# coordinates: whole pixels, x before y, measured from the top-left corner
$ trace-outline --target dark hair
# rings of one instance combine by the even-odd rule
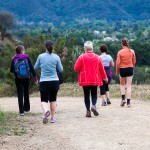
[[[53,46],[50,45],[46,47],[47,51],[51,54],[53,49]]]
[[[52,40],[48,40],[45,42],[45,46],[49,53],[51,54],[53,49],[53,46],[54,44]]]
[[[103,43],[100,47],[100,49],[101,53],[109,51],[108,50],[108,49],[106,45],[104,44]]]
[[[16,48],[16,54],[21,54],[21,53],[24,48],[24,46],[20,45],[19,44]]]
[[[124,39],[121,39],[121,44],[124,46],[128,46],[129,42],[130,41],[126,38],[122,38]]]

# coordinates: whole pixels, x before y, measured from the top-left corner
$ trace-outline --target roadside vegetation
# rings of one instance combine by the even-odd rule
[[[137,57],[137,61],[134,74],[132,92],[132,98],[140,100],[150,100],[150,60],[149,62],[150,54],[150,20],[136,21],[132,22],[128,21],[116,21],[116,22],[105,20],[100,20],[78,19],[72,24],[63,23],[56,25],[51,22],[42,22],[36,23],[32,22],[15,22],[13,16],[8,12],[0,12],[0,80],[0,97],[16,96],[16,90],[14,82],[14,75],[10,73],[10,65],[12,57],[15,55],[15,49],[16,45],[21,44],[25,45],[26,52],[30,57],[34,65],[36,60],[39,54],[45,52],[44,43],[47,39],[52,39],[55,43],[55,52],[60,56],[64,69],[63,78],[64,76],[64,83],[60,87],[59,96],[69,96],[74,97],[83,96],[82,88],[77,85],[77,74],[73,71],[74,64],[78,56],[83,53],[83,45],[86,40],[91,40],[94,45],[94,52],[100,55],[99,48],[101,44],[106,44],[109,50],[108,53],[112,56],[115,62],[117,53],[121,48],[120,42],[121,38],[126,37],[130,40],[130,47],[134,49]],[[21,120],[18,118],[18,114],[10,112],[3,112],[0,108],[0,134],[13,135],[19,135],[26,134],[27,132],[23,123],[26,120]],[[115,76],[115,67],[113,71],[113,75],[114,73],[112,84],[110,87],[111,98],[120,98],[120,94],[118,77]],[[30,92],[31,96],[39,96],[38,87],[39,86],[35,86],[31,77]],[[40,77],[39,71],[37,76]]]

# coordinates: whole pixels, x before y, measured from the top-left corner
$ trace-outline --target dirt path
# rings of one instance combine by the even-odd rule
[[[28,134],[24,134],[23,136],[6,136],[0,137],[0,150],[149,150],[150,148],[150,102],[145,102],[137,100],[132,101],[132,108],[121,108],[119,105],[121,100],[113,99],[112,101],[112,105],[107,107],[101,106],[100,99],[98,102],[98,110],[100,114],[98,117],[86,118],[85,115],[85,109],[83,101],[83,98],[63,97],[58,97],[58,109],[56,115],[57,123],[53,124],[49,123],[46,125],[42,125],[41,115],[42,109],[41,111],[40,100],[38,97],[31,97],[31,111],[37,113],[37,116],[26,116],[19,119],[29,119],[30,124],[27,125],[32,127],[28,130]],[[0,106],[2,110],[9,111],[18,111],[17,99],[14,97],[10,98],[0,98]]]

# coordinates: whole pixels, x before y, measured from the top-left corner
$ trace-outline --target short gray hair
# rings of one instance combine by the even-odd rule
[[[93,43],[90,41],[86,41],[84,44],[84,48],[88,49],[89,50],[93,50]]]

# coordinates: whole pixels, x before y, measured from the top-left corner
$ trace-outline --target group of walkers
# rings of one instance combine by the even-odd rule
[[[30,77],[30,73],[32,73],[34,78],[34,83],[37,84],[39,83],[39,88],[41,100],[41,105],[44,113],[43,120],[44,124],[48,123],[48,117],[50,116],[50,122],[55,124],[56,120],[55,116],[56,110],[56,103],[57,95],[59,88],[59,81],[58,72],[63,72],[63,67],[60,59],[58,55],[53,52],[54,48],[54,42],[48,39],[45,43],[46,52],[39,55],[33,68],[32,64],[30,59],[28,55],[24,53],[24,46],[20,45],[16,47],[16,54],[12,59],[10,71],[15,74],[15,82],[17,90],[19,110],[20,116],[24,116],[24,114],[30,111],[29,90]],[[86,107],[86,117],[91,117],[91,111],[96,116],[100,115],[99,114],[96,107],[97,99],[97,87],[99,87],[102,100],[102,106],[106,106],[111,104],[109,93],[109,85],[112,78],[112,74],[111,67],[114,67],[114,62],[111,56],[107,54],[108,49],[106,45],[104,44],[101,45],[100,48],[101,55],[99,56],[93,52],[93,43],[90,41],[86,41],[84,44],[84,53],[78,57],[74,66],[74,70],[78,73],[78,80],[79,86],[83,87],[85,107]],[[116,75],[118,75],[120,80],[120,88],[122,100],[120,106],[125,106],[127,98],[127,107],[130,107],[132,76],[133,78],[133,71],[136,61],[134,50],[129,48],[129,42],[127,38],[124,38],[121,40],[122,48],[117,54],[116,67]],[[40,81],[39,82],[34,70],[41,69]],[[92,101],[92,106],[89,105]],[[26,74],[28,70],[29,74]]]

